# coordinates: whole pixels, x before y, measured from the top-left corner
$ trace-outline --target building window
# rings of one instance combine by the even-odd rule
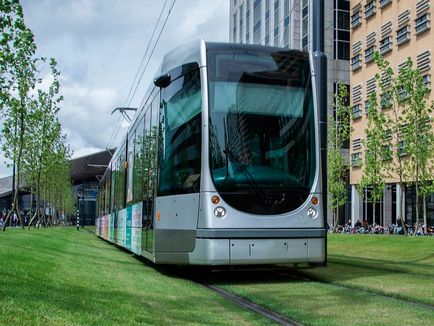
[[[361,105],[359,104],[352,106],[352,116],[353,120],[357,119],[362,117],[362,114]]]
[[[430,15],[427,13],[426,13],[415,20],[415,31],[416,35],[418,35],[430,29]]]
[[[345,0],[334,0],[334,59],[341,60],[350,60],[350,28],[349,24],[350,20],[350,2]]]
[[[233,32],[232,41],[235,42],[236,42],[236,13],[234,13],[233,16]]]
[[[423,81],[423,84],[429,89],[431,89],[431,75],[429,74],[427,74],[422,77]]]
[[[389,36],[380,41],[380,53],[383,55],[391,51],[392,49],[392,38],[393,37]]]
[[[254,8],[253,19],[254,17],[253,26],[253,43],[256,44],[260,44],[261,40],[260,38],[261,20],[261,0],[255,0],[254,3]]]
[[[270,5],[270,1],[266,1],[266,5],[265,22],[265,45],[271,45],[270,42]]]
[[[279,4],[280,0],[274,0],[274,41],[274,46],[279,46],[279,24],[280,20],[279,11]]]
[[[381,159],[381,160],[385,161],[389,161],[392,160],[392,151],[390,146],[388,145],[384,145],[382,148],[381,155],[380,153]]]
[[[372,61],[373,61],[374,58],[375,46],[372,46],[368,48],[365,51],[365,62],[368,63]]]
[[[399,155],[401,156],[405,156],[407,155],[405,149],[405,141],[401,141],[397,143],[397,150]]]
[[[359,54],[353,57],[352,56],[351,63],[351,70],[354,71],[355,71],[361,68],[362,66],[362,56],[363,55]]]
[[[364,103],[365,114],[369,114],[370,108],[370,101],[368,100],[367,99]]]
[[[386,109],[391,107],[392,105],[392,98],[390,92],[383,92],[385,93],[381,94],[380,105],[382,109]]]
[[[397,31],[397,37],[396,42],[397,40],[397,45],[399,46],[409,41],[410,39],[410,28],[408,25],[401,28]]]
[[[385,135],[385,139],[383,140],[387,141],[390,141],[392,138],[392,130],[390,129],[386,129],[385,132],[384,137]]]
[[[243,43],[243,14],[244,4],[242,3],[240,7],[240,17],[239,34],[239,42],[242,43]]]
[[[303,0],[302,7],[302,49],[303,51],[307,51],[309,46],[309,1],[307,0]]]
[[[351,27],[354,29],[361,25],[362,21],[361,15],[361,11],[359,9],[358,11],[354,13],[351,17]]]
[[[376,0],[368,2],[365,6],[365,17],[367,20],[374,15],[375,15],[376,11],[375,1]]]
[[[249,8],[250,8],[249,4],[249,0],[246,5],[246,43],[250,43],[250,12]]]
[[[401,103],[402,103],[406,102],[409,98],[409,94],[407,90],[403,87],[402,87],[398,89],[398,102]]]
[[[362,153],[360,152],[356,152],[358,153],[353,153],[351,156],[351,163],[352,167],[357,167],[361,166],[362,162]]]
[[[288,47],[289,45],[289,1],[284,1],[284,10],[283,29],[283,38],[282,42],[283,47]]]
[[[380,0],[380,2],[379,6],[381,9],[386,7],[387,6],[392,3],[392,0]]]

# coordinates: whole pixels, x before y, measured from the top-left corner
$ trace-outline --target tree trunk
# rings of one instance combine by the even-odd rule
[[[399,215],[401,223],[402,228],[403,228],[405,236],[406,235],[408,235],[408,231],[406,226],[405,223],[403,214],[404,210],[403,194],[404,188],[403,184],[401,182],[399,183],[401,191],[400,192],[400,200]]]
[[[375,227],[376,223],[376,200],[374,200],[373,203],[373,224]]]
[[[32,212],[34,197],[34,190],[32,186],[31,189],[31,194],[30,207],[28,215],[29,215],[29,219],[28,224],[29,222],[28,226],[29,224],[30,226],[30,220],[32,216]]]
[[[423,197],[423,214],[424,224],[424,228],[423,230],[424,234],[427,234],[428,227],[427,216],[426,199],[426,195],[424,192]]]
[[[339,207],[336,207],[335,219],[336,217],[335,225],[338,225],[339,223]]]

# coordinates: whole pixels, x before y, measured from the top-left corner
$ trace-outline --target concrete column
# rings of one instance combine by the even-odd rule
[[[384,194],[383,205],[383,222],[384,226],[390,225],[392,222],[392,190],[391,185],[387,185],[385,188]]]
[[[401,192],[403,192],[403,194],[402,199],[405,204],[405,193],[404,188],[403,190],[397,182],[396,187],[396,207],[397,217],[397,221],[401,219],[400,218],[402,215],[405,222],[406,218],[405,220],[405,206],[404,204],[401,210]]]
[[[353,228],[358,219],[359,221],[360,219],[360,209],[361,205],[360,200],[360,196],[356,188],[356,185],[351,185],[351,192],[352,190],[351,199],[351,223]]]

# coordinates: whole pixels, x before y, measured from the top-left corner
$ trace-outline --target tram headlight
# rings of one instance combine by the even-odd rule
[[[226,209],[223,207],[219,206],[214,209],[214,213],[215,217],[220,218],[224,218],[226,215]]]
[[[310,207],[307,211],[308,218],[309,217],[313,219],[316,218],[318,214],[316,209],[312,207]]]

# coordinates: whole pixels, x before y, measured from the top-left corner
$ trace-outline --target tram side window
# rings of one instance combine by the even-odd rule
[[[144,124],[144,117],[143,115],[139,122],[135,131],[134,155],[133,178],[133,201],[136,202],[142,200],[144,196],[144,185],[145,173],[144,168],[145,164],[144,149],[144,144],[143,132]]]
[[[127,160],[128,164],[127,171],[127,200],[126,198],[127,203],[131,202],[133,199],[133,189],[134,185],[133,176],[134,167],[136,162],[134,160],[135,137],[135,131],[131,131],[128,141],[128,149]]]
[[[152,104],[152,113],[150,119],[150,128],[149,135],[150,133],[149,152],[149,178],[148,189],[149,195],[147,196],[151,198],[156,196],[157,190],[157,161],[159,145],[159,142],[161,142],[161,135],[159,136],[161,129],[159,125],[160,119],[159,115],[160,107],[160,100],[157,95]]]
[[[110,200],[110,172],[109,170],[106,177],[105,190],[105,203],[104,207],[105,215],[109,214],[110,212],[110,204],[109,206]]]
[[[200,77],[199,68],[172,81],[170,85],[162,91],[160,118],[161,136],[160,151],[160,173],[158,195],[169,195],[198,192],[200,185],[201,147],[201,98]]]
[[[111,194],[110,195],[110,212],[114,212],[115,210],[115,189],[116,183],[115,185],[116,175],[116,169],[114,165],[111,165],[111,171],[110,176],[111,180],[110,187]]]
[[[123,146],[120,152],[120,154],[118,162],[118,174],[117,185],[118,183],[117,192],[117,206],[118,210],[124,208],[125,206],[125,160],[126,162],[125,153],[125,146]]]
[[[113,205],[113,211],[116,212],[117,212],[119,208],[118,205],[118,186],[119,182],[118,177],[118,157],[116,157],[113,161],[112,165],[113,171],[113,178],[112,187],[113,197],[112,201]]]
[[[99,186],[97,198],[97,212],[96,210],[97,217],[100,217],[101,215],[101,191],[102,187],[101,189],[101,183]]]

